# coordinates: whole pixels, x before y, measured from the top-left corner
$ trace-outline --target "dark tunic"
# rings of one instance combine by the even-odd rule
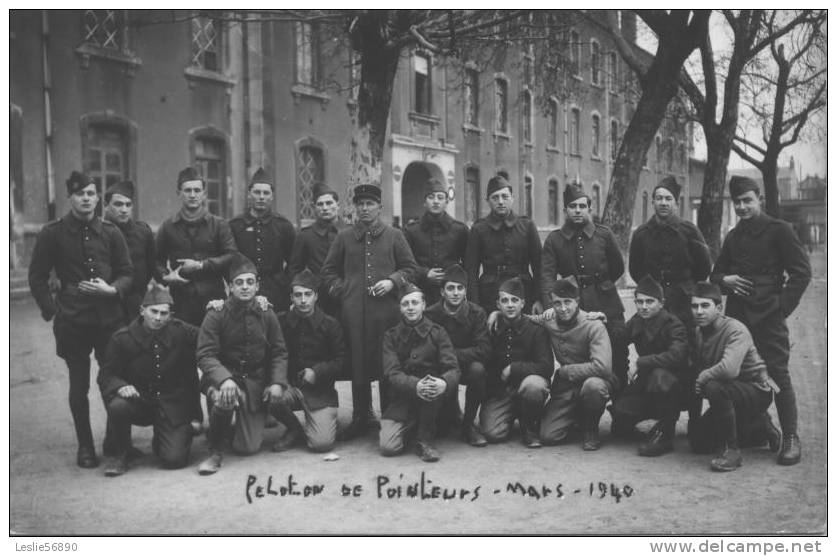
[[[258,269],[260,284],[260,295],[267,297],[277,310],[287,310],[289,306],[289,285],[292,275],[285,269],[289,263],[296,233],[293,224],[281,215],[269,212],[261,217],[255,217],[249,212],[229,220],[229,226],[238,250],[252,261]]]
[[[195,353],[199,329],[175,318],[159,331],[149,331],[143,325],[142,317],[137,317],[127,326],[120,329],[113,336],[106,351],[105,363],[99,372],[98,383],[106,405],[117,396],[119,388],[132,384],[140,394],[142,402],[159,408],[173,426],[188,423],[200,408],[200,397]]]
[[[423,318],[416,325],[410,325],[402,321],[385,333],[383,340],[383,372],[385,378],[392,388],[393,398],[384,411],[383,418],[402,422],[408,418],[411,408],[419,399],[416,393],[416,385],[424,376],[429,375],[445,380],[447,386],[445,394],[452,394],[458,386],[460,373],[450,338],[443,328],[427,318]]]
[[[378,220],[368,228],[360,222],[340,232],[331,247],[321,271],[331,296],[341,300],[341,320],[350,349],[352,380],[360,382],[380,379],[382,370],[381,341],[385,332],[397,323],[400,315],[397,296],[398,287],[404,280],[413,281],[416,265],[411,251],[401,231],[385,225]],[[368,289],[382,279],[391,279],[396,285],[387,295],[373,298]]]
[[[131,289],[123,296],[123,304],[126,314],[126,322],[130,323],[136,318],[143,298],[147,290],[148,284],[152,277],[159,283],[163,283],[157,266],[156,249],[153,232],[148,224],[141,221],[130,220],[125,223],[113,222],[119,229],[126,241],[133,268],[133,275]]]
[[[485,311],[478,305],[472,302],[465,300],[456,313],[452,315],[447,313],[443,306],[444,301],[439,301],[426,309],[424,316],[442,326],[448,334],[452,342],[460,369],[464,372],[472,362],[479,362],[485,364],[491,348]]]
[[[658,315],[649,319],[643,319],[638,314],[633,316],[627,323],[628,342],[634,344],[638,357],[636,362],[637,370],[640,376],[647,373],[656,368],[661,368],[682,376],[688,373],[689,343],[687,329],[676,316],[663,308]]]
[[[418,285],[424,292],[428,306],[434,303],[440,299],[440,284],[430,282],[427,278],[428,271],[433,268],[444,269],[453,264],[464,265],[466,251],[468,239],[468,229],[465,224],[450,217],[446,212],[436,216],[426,211],[419,220],[408,225],[404,231],[404,235],[412,250],[418,266],[416,276]]]
[[[523,281],[526,293],[526,311],[534,303],[540,290],[541,270],[541,243],[536,226],[528,217],[515,215],[513,211],[504,219],[493,213],[475,222],[469,236],[467,248],[465,268],[469,278],[469,299],[478,303],[489,313],[496,308],[496,299],[499,286],[509,278],[518,277]]]
[[[708,276],[711,269],[711,259],[708,246],[702,234],[696,226],[673,215],[665,222],[654,215],[634,232],[630,243],[629,268],[631,276],[636,283],[648,274],[664,287],[665,307],[670,310],[684,323],[691,324],[690,294],[695,282],[705,280]]]
[[[125,239],[116,226],[97,217],[86,223],[69,213],[64,218],[47,224],[38,235],[29,268],[29,283],[32,294],[44,318],[48,320],[57,315],[56,320],[88,325],[117,326],[122,322],[123,314],[120,299],[130,290],[133,270]],[[77,289],[78,282],[99,277],[117,289],[119,296],[104,296],[83,294]],[[60,284],[60,290],[54,300],[48,284],[50,271],[54,269]]]
[[[313,411],[321,408],[338,406],[338,397],[334,385],[336,379],[342,371],[347,355],[342,328],[337,320],[327,315],[317,307],[312,315],[305,317],[293,310],[279,315],[279,320],[288,352],[288,378],[290,383],[301,390],[309,409]],[[301,380],[300,372],[310,367],[315,373],[315,380],[313,385]]]
[[[292,277],[307,268],[316,275],[320,275],[322,267],[331,245],[340,231],[346,228],[345,224],[337,218],[329,224],[318,220],[311,225],[304,228],[298,233],[294,242],[288,268],[288,276]],[[339,301],[332,298],[327,294],[328,288],[325,282],[319,290],[318,306],[326,313],[338,319],[339,313]]]
[[[549,381],[553,373],[553,354],[549,334],[545,328],[522,317],[511,323],[500,316],[497,332],[491,336],[491,350],[486,363],[488,395],[496,395],[502,392],[504,385],[499,375],[506,366],[510,364],[510,376],[505,386],[516,391],[525,377],[532,375],[538,375]]]

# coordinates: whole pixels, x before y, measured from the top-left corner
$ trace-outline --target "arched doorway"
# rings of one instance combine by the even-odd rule
[[[426,181],[432,177],[439,179],[442,183],[447,184],[442,171],[438,166],[432,163],[421,161],[417,161],[409,164],[405,170],[402,182],[401,197],[401,220],[404,227],[413,220],[420,218],[424,211],[424,188]]]

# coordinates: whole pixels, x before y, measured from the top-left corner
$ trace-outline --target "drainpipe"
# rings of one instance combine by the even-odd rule
[[[42,52],[44,108],[45,160],[47,179],[47,202],[48,220],[54,220],[56,211],[55,200],[54,170],[52,161],[51,88],[51,79],[49,67],[49,58],[48,54],[49,42],[49,33],[48,10],[42,10]]]

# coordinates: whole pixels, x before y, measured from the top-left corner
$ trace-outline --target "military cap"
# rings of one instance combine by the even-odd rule
[[[338,194],[326,184],[322,182],[317,182],[313,187],[313,199],[315,203],[321,196],[329,194],[332,195],[335,201],[339,200]]]
[[[467,274],[463,268],[458,264],[452,264],[444,270],[443,284],[450,282],[458,283],[466,286],[468,282]]]
[[[68,195],[72,195],[83,189],[91,184],[96,184],[93,180],[83,173],[77,171],[73,171],[68,179],[67,178],[66,185]],[[100,188],[97,184],[97,190]]]
[[[257,183],[261,183],[269,185],[272,191],[274,189],[274,185],[272,180],[267,174],[265,170],[261,166],[253,173],[249,186],[251,189],[253,185]]]
[[[635,295],[640,294],[652,297],[658,300],[663,300],[663,290],[661,286],[654,278],[649,275],[646,275],[636,283]]]
[[[239,275],[247,273],[252,273],[258,276],[258,270],[252,261],[244,255],[239,253],[237,257],[233,259],[230,264],[228,276],[229,280],[232,281]]]
[[[178,189],[184,183],[188,181],[201,180],[203,183],[203,179],[198,170],[192,167],[187,167],[180,171],[178,175],[177,183]]]
[[[590,198],[585,192],[581,185],[574,183],[569,183],[566,187],[563,193],[563,203],[565,208],[572,202],[580,198],[584,197],[588,199]]]
[[[718,285],[706,281],[696,282],[692,292],[692,296],[695,297],[711,299],[719,303],[722,301],[722,297],[720,289]]]
[[[729,185],[730,195],[733,199],[749,191],[753,191],[758,194],[760,190],[758,183],[749,177],[734,175],[729,179]]]
[[[424,189],[425,196],[431,195],[431,194],[439,192],[445,193],[447,196],[447,189],[442,181],[436,178],[429,178],[425,184]]]
[[[133,199],[135,191],[133,182],[129,180],[121,181],[107,188],[105,192],[105,203],[109,202],[111,198],[114,194],[119,194],[129,198]]]
[[[574,276],[570,276],[570,277],[557,280],[553,285],[551,292],[554,295],[560,298],[566,298],[579,299],[579,291],[578,284]]]
[[[398,297],[399,301],[406,296],[417,292],[422,293],[421,289],[411,282],[405,281],[399,287]]]
[[[142,301],[142,306],[165,304],[173,305],[173,300],[168,290],[155,283],[147,290]]]
[[[525,299],[525,291],[523,283],[520,279],[515,277],[505,281],[499,286],[498,293],[503,292],[517,297],[521,299]]]
[[[307,268],[293,276],[291,283],[291,289],[295,286],[299,286],[316,291],[320,288],[321,279]]]
[[[362,184],[355,187],[353,193],[353,203],[357,203],[360,199],[370,199],[380,203],[382,198],[381,188],[379,186],[372,184]]]
[[[512,187],[506,178],[500,175],[496,175],[489,180],[487,186],[486,194],[486,198],[490,197],[493,193],[501,189],[505,188],[509,188],[510,191],[512,191]]]
[[[652,198],[658,188],[663,188],[669,191],[673,196],[677,200],[679,200],[682,188],[674,176],[669,175],[663,178],[654,188],[652,192]]]

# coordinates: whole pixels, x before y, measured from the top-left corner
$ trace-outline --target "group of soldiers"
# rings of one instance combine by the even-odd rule
[[[425,185],[425,213],[402,230],[383,224],[380,187],[366,183],[353,188],[354,224],[340,221],[338,193],[319,183],[312,194],[317,221],[299,231],[273,209],[274,184],[261,168],[250,179],[247,212],[228,221],[207,212],[205,182],[194,168],[185,168],[176,179],[180,209],[153,234],[149,226],[132,218],[133,184],[121,181],[104,191],[104,220],[97,216],[100,191],[95,182],[77,171],[66,181],[70,213],[44,227],[37,239],[29,272],[30,288],[45,320],[53,320],[57,351],[69,368],[69,401],[78,441],[77,464],[88,469],[99,466],[89,418],[90,353],[99,363],[98,380],[108,417],[103,448],[106,476],[120,476],[141,452],[132,446],[131,426],[154,426],[152,449],[166,468],[187,466],[193,438],[205,429],[200,393],[206,397],[208,457],[197,468],[203,476],[219,471],[226,451],[252,455],[260,449],[266,428],[280,423],[285,430],[272,447],[279,452],[303,443],[317,453],[379,427],[379,449],[384,456],[400,454],[412,443],[422,461],[438,461],[437,437],[458,426],[463,442],[478,448],[510,438],[517,420],[523,445],[532,448],[580,439],[584,451],[600,449],[599,423],[606,408],[612,413],[611,436],[640,439],[639,455],[660,456],[672,450],[680,411],[688,411],[688,440],[694,452],[715,454],[710,468],[723,472],[741,467],[741,447],[769,445],[782,465],[794,465],[801,457],[795,397],[788,368],[789,342],[785,319],[795,309],[811,277],[806,252],[789,225],[762,212],[758,184],[734,175],[728,185],[740,223],[727,235],[715,266],[700,230],[677,216],[681,185],[668,176],[653,189],[654,215],[633,233],[628,260],[637,312],[627,323],[616,283],[626,270],[613,232],[593,220],[589,194],[573,183],[563,193],[566,222],[541,242],[534,222],[514,212],[514,191],[505,175],[491,177],[485,191],[492,212],[469,227],[449,216],[446,184],[432,177]],[[338,433],[336,380],[350,379],[352,387],[352,421]],[[371,384],[378,380],[380,421],[374,416]],[[650,418],[658,422],[641,438],[636,425]],[[767,412],[774,395],[781,433]],[[632,365],[627,352],[632,343],[638,356]],[[464,384],[464,412],[459,403],[459,386]]]

